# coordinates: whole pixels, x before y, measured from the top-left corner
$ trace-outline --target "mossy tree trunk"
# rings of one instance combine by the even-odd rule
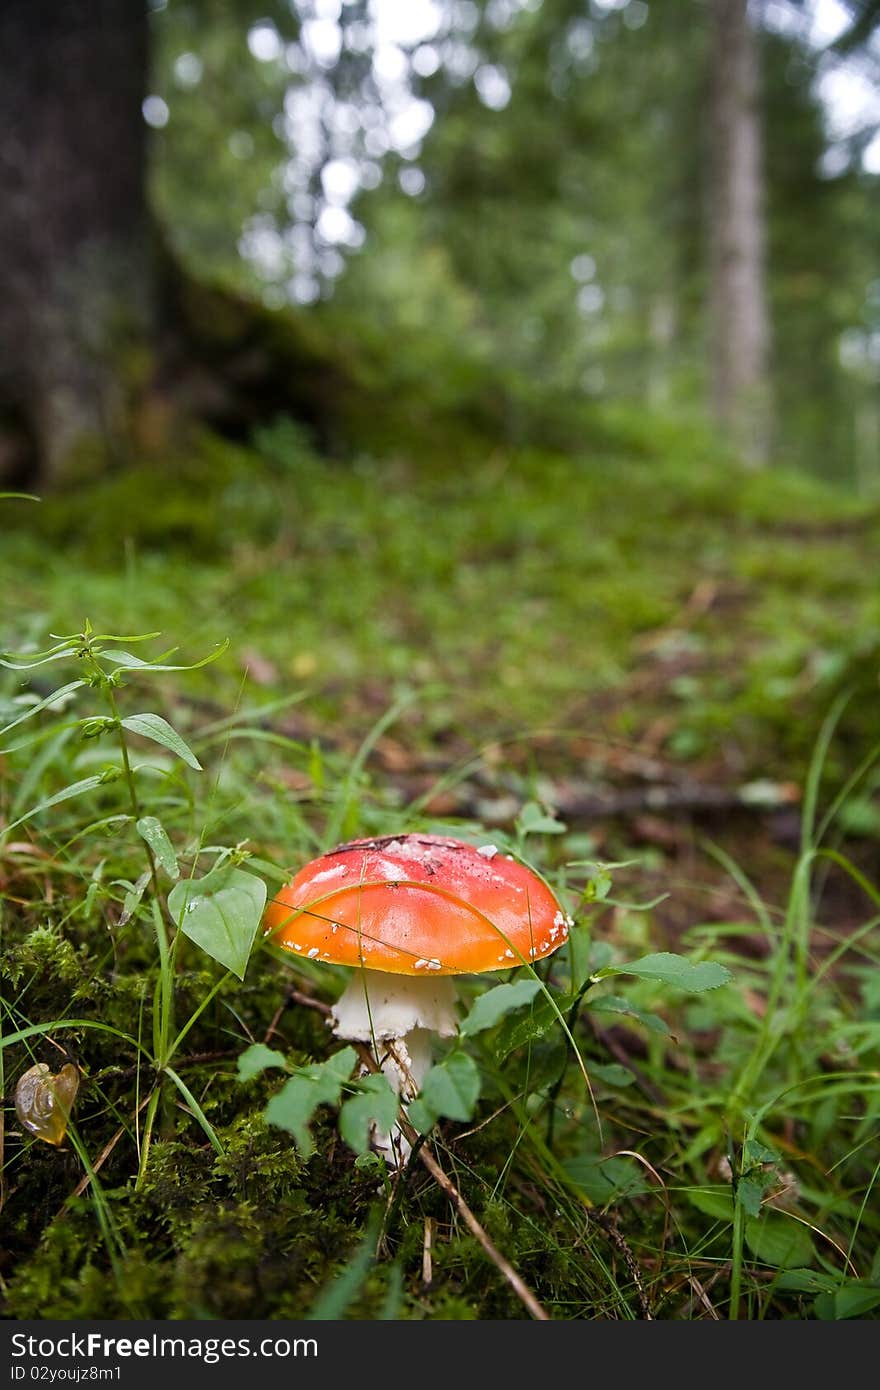
[[[155,293],[146,197],[146,132],[141,108],[147,80],[148,42],[146,5],[137,0],[2,0],[0,7],[0,184],[4,193],[0,225],[0,406],[6,427],[6,472],[37,472],[50,482],[76,471],[78,458],[112,455],[127,435],[123,423],[132,391],[150,373]]]

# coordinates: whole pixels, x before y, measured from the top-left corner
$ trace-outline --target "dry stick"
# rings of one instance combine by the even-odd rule
[[[634,1284],[642,1315],[645,1320],[655,1320],[649,1298],[642,1279],[640,1270],[631,1249],[617,1227],[613,1217],[607,1214],[593,1212],[591,1217],[600,1227],[623,1258]]]
[[[455,1185],[445,1172],[413,1126],[401,1115],[399,1122],[399,1128],[428,1172],[450,1201],[468,1228],[533,1318],[537,1320],[550,1320],[549,1315],[509,1262],[496,1247]],[[291,988],[287,993],[288,1001],[316,1010],[326,1018],[332,1013],[329,1006],[307,994]],[[361,1042],[354,1045],[365,1068],[374,1073],[379,1073],[381,1069],[367,1046]]]

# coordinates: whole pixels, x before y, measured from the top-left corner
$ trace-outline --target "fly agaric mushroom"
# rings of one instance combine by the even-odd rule
[[[404,1101],[414,1098],[431,1063],[431,1036],[450,1037],[456,1030],[454,975],[502,970],[549,955],[565,942],[572,922],[541,877],[491,844],[478,847],[458,840],[425,833],[346,843],[306,865],[268,904],[263,928],[282,948],[317,962],[358,967],[330,1015],[335,1036],[369,1043],[384,1074]],[[407,1147],[398,1135],[374,1138],[393,1164]]]

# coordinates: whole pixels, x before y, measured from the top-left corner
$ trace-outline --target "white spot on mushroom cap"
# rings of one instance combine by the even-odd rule
[[[329,867],[314,875],[311,880],[312,883],[319,883],[341,875],[345,875],[348,871],[348,866],[340,863]]]
[[[402,881],[407,878],[406,872],[398,865],[387,859],[381,859],[377,865],[377,872],[380,877],[390,882]]]
[[[319,948],[313,946],[307,953],[308,958],[312,959],[316,958],[319,954]]]
[[[490,843],[477,848],[477,854],[487,860],[491,860],[496,856],[499,851],[497,846]]]

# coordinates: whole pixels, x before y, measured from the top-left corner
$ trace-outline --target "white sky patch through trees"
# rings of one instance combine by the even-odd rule
[[[427,183],[415,163],[435,117],[432,104],[417,92],[418,81],[443,69],[451,83],[472,83],[488,119],[505,108],[513,97],[514,79],[501,64],[486,62],[472,39],[481,15],[473,0],[370,0],[365,20],[344,22],[348,0],[289,0],[300,21],[300,40],[286,45],[271,20],[258,20],[247,33],[247,47],[255,61],[278,64],[293,77],[275,131],[287,142],[291,158],[281,176],[292,226],[272,228],[272,220],[261,214],[246,228],[239,249],[278,291],[280,266],[288,264],[287,294],[303,303],[321,294],[321,278],[334,279],[344,263],[340,254],[362,246],[366,234],[349,209],[361,189],[376,187],[382,177],[381,160],[390,153],[404,161],[397,182],[407,196],[420,197]],[[820,59],[816,90],[825,110],[828,146],[820,172],[832,178],[850,166],[849,140],[867,130],[861,156],[865,171],[880,174],[880,134],[870,134],[880,128],[880,39],[874,68],[853,57]],[[803,38],[818,51],[828,46],[851,24],[852,12],[841,0],[757,0],[766,27]],[[591,0],[580,27],[592,51],[595,31],[588,16],[616,11],[631,30],[650,22],[650,4],[642,0]],[[330,76],[344,48],[366,60],[369,81],[348,101],[336,97]],[[500,32],[509,28],[523,11],[539,9],[542,0],[487,0],[485,21]],[[202,73],[196,55],[184,54],[174,70],[178,86],[196,85]],[[169,109],[161,98],[149,97],[144,117],[156,127],[169,121]],[[601,312],[600,289],[594,284],[580,291],[581,312]]]

